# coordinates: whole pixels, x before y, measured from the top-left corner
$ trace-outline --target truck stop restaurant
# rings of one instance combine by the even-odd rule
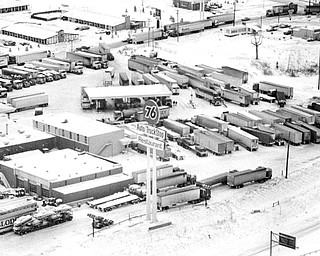
[[[11,161],[0,161],[0,170],[5,176],[7,180],[12,187],[20,187],[25,188],[27,193],[35,194],[41,197],[59,197],[65,202],[80,200],[92,197],[97,198],[121,191],[130,184],[133,184],[133,178],[122,173],[122,168],[121,164],[109,160],[86,152],[79,152],[69,149],[60,150],[43,153],[39,150],[27,152],[15,155]]]
[[[23,39],[41,44],[45,44],[45,45],[58,43],[63,42],[73,41],[79,39],[79,34],[70,33],[66,33],[62,30],[58,28],[54,29],[51,28],[33,24],[18,23],[16,24],[10,25],[1,29],[1,33],[8,36],[11,36]]]
[[[120,86],[98,87],[84,87],[83,92],[88,98],[91,102],[102,101],[106,101],[115,99],[130,98],[138,98],[143,99],[147,98],[164,97],[171,97],[172,93],[165,84],[154,84],[152,85],[139,85],[131,86],[133,85],[125,86]]]
[[[63,14],[62,19],[63,20],[85,25],[91,26],[103,29],[108,29],[114,31],[118,31],[123,30],[130,29],[130,16],[120,17],[108,16],[103,14],[92,12],[77,10],[72,10],[74,11],[67,12]]]
[[[29,10],[29,4],[22,2],[24,1],[19,1],[8,0],[4,1],[1,1],[0,4],[0,13],[5,13],[21,11],[25,11]]]

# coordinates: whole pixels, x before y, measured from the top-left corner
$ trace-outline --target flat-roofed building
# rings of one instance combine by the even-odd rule
[[[8,0],[4,1],[0,1],[0,14],[3,13],[15,12],[22,11],[26,11],[30,9],[30,5],[24,1],[17,1],[11,0]]]
[[[44,148],[48,149],[52,149],[55,145],[55,136],[45,133],[36,130],[31,127],[25,126],[18,124],[10,119],[4,118],[0,118],[0,160],[10,155],[26,151],[38,149],[43,150]]]
[[[112,125],[100,122],[93,119],[84,117],[69,113],[64,113],[56,115],[41,115],[33,117],[33,127],[38,130],[48,133],[57,137],[57,146],[59,149],[68,148],[75,149],[79,151],[85,151],[105,157],[117,155],[123,151],[124,147],[121,142],[124,137],[124,130]]]
[[[130,184],[132,184],[132,177],[122,174],[122,168],[121,164],[87,152],[80,152],[70,149],[65,149],[61,150],[54,150],[44,154],[40,150],[21,153],[13,157],[11,161],[0,161],[0,170],[5,176],[11,186],[25,188],[27,192],[38,195],[40,197],[58,197],[62,198],[64,202],[74,201],[92,197],[99,198],[117,192],[121,191]],[[99,189],[95,190],[96,186]]]
[[[126,29],[130,29],[130,16],[120,17],[112,16],[94,12],[79,10],[74,10],[67,12],[63,13],[62,18],[62,20],[68,21],[84,25],[92,26],[94,27],[116,31],[124,30]]]

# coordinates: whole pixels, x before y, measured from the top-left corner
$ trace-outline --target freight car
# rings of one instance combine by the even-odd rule
[[[160,210],[166,210],[173,206],[175,206],[178,204],[188,203],[193,204],[209,200],[211,197],[211,192],[210,188],[206,187],[201,187],[194,185],[190,185],[192,186],[188,186],[180,188],[174,188],[157,194],[157,208]]]
[[[250,169],[241,171],[239,171],[235,170],[228,173],[227,176],[227,184],[232,188],[241,188],[243,187],[245,183],[252,182],[264,182],[272,178],[272,169],[270,168],[263,167],[259,167],[253,170]]]

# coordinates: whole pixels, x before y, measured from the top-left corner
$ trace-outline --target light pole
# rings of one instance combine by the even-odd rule
[[[235,26],[235,20],[236,6],[236,0],[234,0],[234,11],[233,22],[233,26]]]
[[[176,20],[177,24],[177,42],[179,42],[179,22],[178,17],[180,16],[178,16],[179,14],[179,10],[177,10],[177,22]]]

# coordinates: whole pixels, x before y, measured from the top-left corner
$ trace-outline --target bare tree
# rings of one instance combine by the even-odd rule
[[[258,59],[258,49],[259,47],[262,43],[262,35],[259,33],[255,31],[253,34],[251,41],[252,45],[254,45],[256,49],[256,59]]]

